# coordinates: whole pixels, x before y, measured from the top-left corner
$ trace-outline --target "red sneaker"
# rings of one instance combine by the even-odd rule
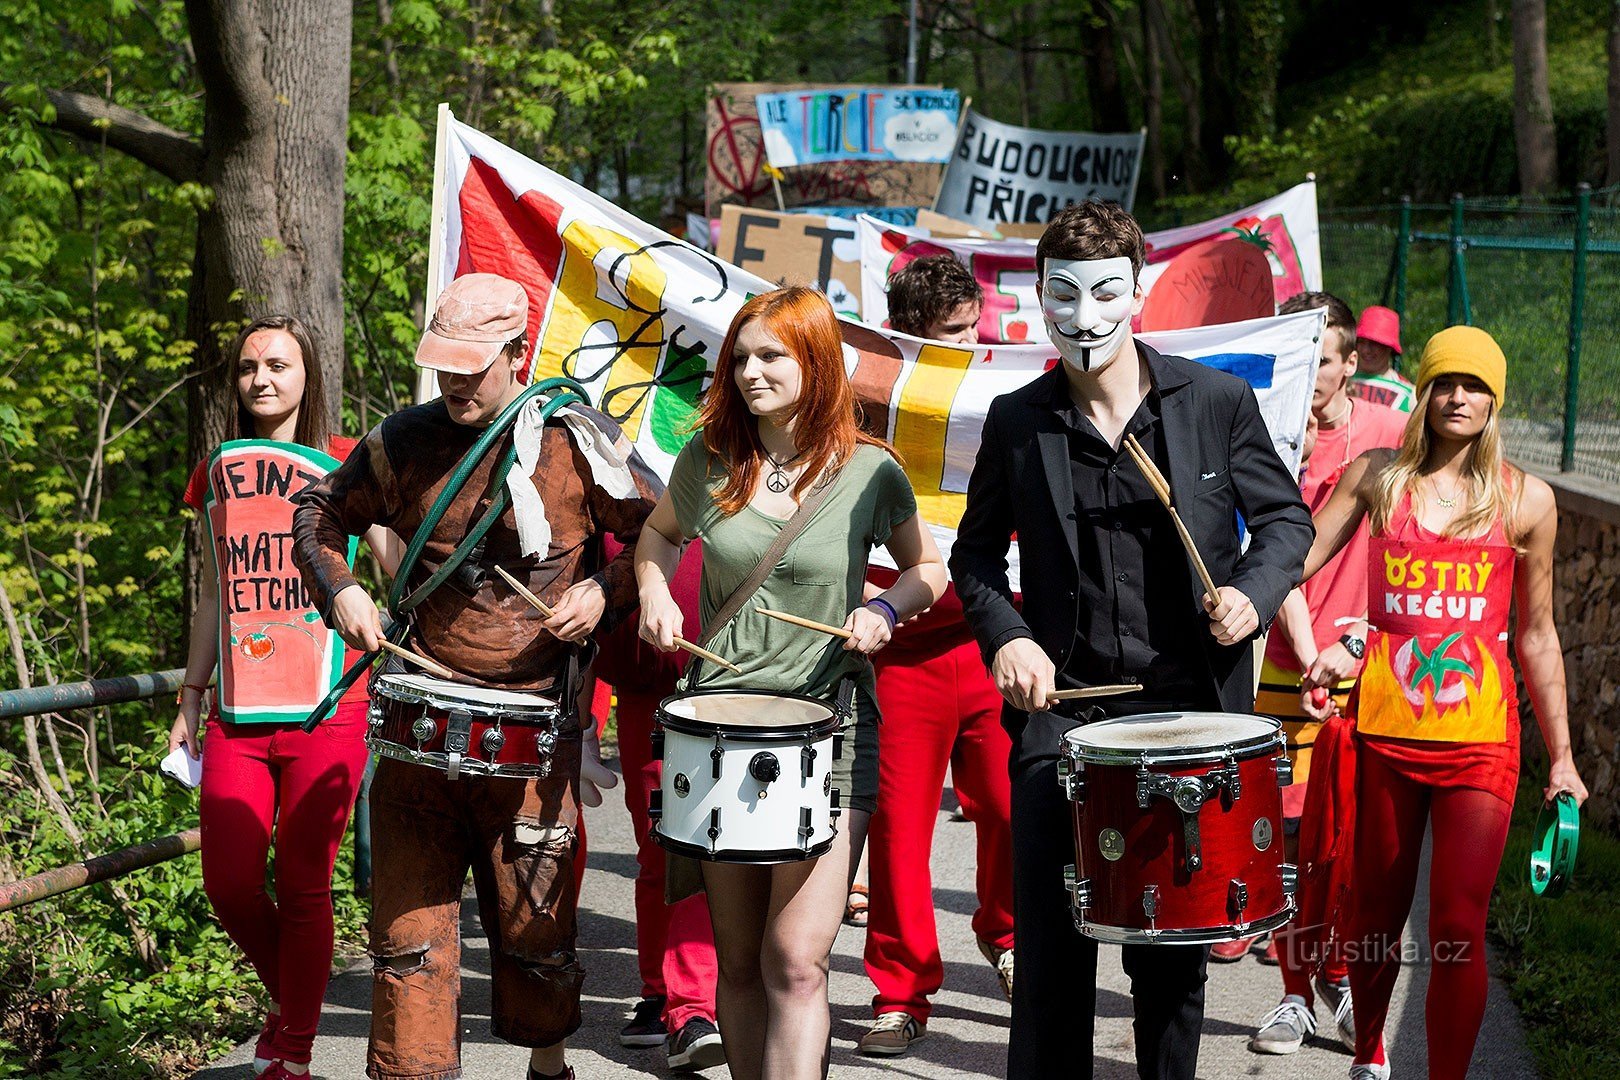
[[[1223,963],[1230,963],[1239,961],[1248,953],[1252,944],[1256,941],[1258,937],[1247,937],[1231,941],[1217,943],[1211,946],[1211,961]]]
[[[1280,965],[1275,939],[1268,935],[1265,940],[1263,948],[1257,943],[1252,949],[1260,963],[1275,966]]]

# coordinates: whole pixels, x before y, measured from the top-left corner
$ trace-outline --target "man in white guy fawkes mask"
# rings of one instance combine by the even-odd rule
[[[1042,308],[1052,342],[1065,362],[1079,374],[1099,373],[1124,352],[1132,340],[1131,319],[1141,311],[1143,299],[1136,282],[1136,271],[1129,256],[1072,260],[1048,256],[1040,282]]]
[[[1082,723],[1141,713],[1253,712],[1253,640],[1272,619],[1299,575],[1314,533],[1295,479],[1276,454],[1252,390],[1242,380],[1134,340],[1129,323],[1143,302],[1137,284],[1146,249],[1139,225],[1117,205],[1089,201],[1058,213],[1036,247],[1043,312],[1062,365],[991,403],[951,559],[952,579],[1005,706],[1002,719],[1013,739],[1010,775],[1017,966],[1009,1047],[1009,1080],[1090,1079],[1093,1011],[1082,998],[1094,981],[1099,936],[1123,942],[1123,965],[1132,978],[1137,1066],[1141,1076],[1190,1080],[1196,1075],[1208,947],[1145,934],[1143,883],[1157,854],[1125,842],[1117,858],[1076,868],[1076,894],[1093,898],[1077,911],[1065,886],[1065,868],[1077,857],[1073,806],[1057,784],[1057,760],[1066,732]],[[1169,480],[1172,498],[1218,588],[1208,597],[1193,572],[1172,522],[1122,442],[1130,434]],[[1248,904],[1237,918],[1221,902],[1182,927],[1243,924],[1274,928],[1291,913],[1279,900]],[[1190,897],[1184,852],[1177,851],[1174,876],[1150,886],[1162,893],[1156,930],[1167,930],[1165,913]],[[1140,692],[1088,702],[1051,702],[1054,690],[1138,683]],[[1247,876],[1250,896],[1262,875],[1204,865],[1197,870],[1228,896],[1227,880]],[[1024,602],[1015,606],[1006,557],[1017,536]],[[1177,810],[1156,798],[1144,814],[1170,813],[1178,845],[1183,832]],[[1249,548],[1241,550],[1236,522],[1240,512],[1249,531]],[[1281,896],[1282,871],[1273,868],[1267,881]]]

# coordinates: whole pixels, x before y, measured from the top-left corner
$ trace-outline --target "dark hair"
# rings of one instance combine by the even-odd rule
[[[983,295],[979,284],[967,267],[950,254],[939,254],[916,259],[891,275],[887,288],[890,327],[900,332],[926,338],[928,329],[967,302],[982,307]]]
[[[1340,330],[1347,354],[1357,348],[1356,319],[1347,302],[1328,292],[1306,291],[1294,295],[1278,306],[1278,315],[1297,313],[1318,308],[1326,308],[1328,313],[1326,327]]]
[[[230,384],[238,407],[228,412],[225,435],[227,441],[254,437],[255,425],[236,384],[236,374],[243,347],[250,336],[263,330],[280,330],[292,337],[298,346],[305,371],[305,385],[300,401],[294,441],[322,452],[328,452],[331,430],[324,395],[324,382],[316,344],[307,327],[295,315],[275,314],[255,319],[240,331],[233,340],[226,355]]]
[[[1145,241],[1140,227],[1132,215],[1117,203],[1089,199],[1064,209],[1052,218],[1038,242],[1036,250],[1037,275],[1043,275],[1047,258],[1066,260],[1092,260],[1126,257],[1131,260],[1133,277],[1139,274],[1145,259]]]
[[[696,421],[707,449],[723,461],[729,475],[714,501],[725,515],[740,511],[751,498],[765,452],[758,433],[758,420],[749,411],[733,375],[735,342],[742,327],[758,318],[800,364],[802,374],[800,398],[795,408],[795,438],[807,463],[791,494],[797,500],[830,462],[846,463],[858,444],[877,445],[893,453],[889,445],[859,429],[855,394],[844,365],[843,344],[837,317],[823,293],[805,286],[792,286],[756,295],[743,304],[734,317],[718,354],[716,368]]]

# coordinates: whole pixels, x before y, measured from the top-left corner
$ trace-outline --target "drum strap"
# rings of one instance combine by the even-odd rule
[[[740,612],[745,604],[761,586],[836,487],[838,472],[832,472],[803,500],[791,518],[785,523],[752,572],[732,592],[705,626],[696,644],[703,647]],[[695,686],[700,676],[701,659],[694,657],[687,670],[688,686]]]

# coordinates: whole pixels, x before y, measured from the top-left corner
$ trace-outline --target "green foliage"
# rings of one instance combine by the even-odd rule
[[[1542,1076],[1606,1076],[1620,1067],[1620,1047],[1612,1035],[1620,1021],[1620,975],[1613,958],[1620,953],[1620,926],[1613,916],[1620,904],[1620,840],[1592,828],[1583,828],[1575,879],[1566,895],[1556,900],[1537,899],[1529,887],[1527,870],[1533,823],[1540,806],[1543,775],[1528,766],[1518,796],[1506,851],[1491,906],[1490,933],[1503,961],[1501,974],[1526,1025],[1528,1042]]]

